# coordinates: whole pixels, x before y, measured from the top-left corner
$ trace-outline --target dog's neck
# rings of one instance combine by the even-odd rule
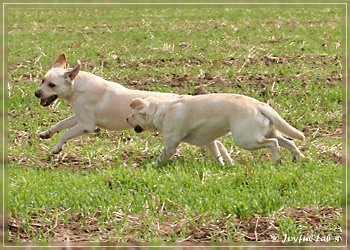
[[[73,97],[77,94],[87,91],[94,91],[95,86],[106,85],[113,86],[113,88],[121,89],[126,89],[126,87],[114,82],[108,81],[101,77],[91,73],[90,72],[80,71],[73,81],[72,79],[72,84],[71,91],[65,96],[61,98],[63,98],[70,102],[76,98]]]
[[[160,129],[159,125],[158,127],[156,121],[157,110],[155,106],[153,108],[148,111],[146,119],[146,123],[148,128],[146,129],[153,132],[158,132]]]
[[[150,116],[152,123],[153,126],[156,131],[162,132],[164,117],[166,115],[166,111],[168,107],[172,104],[173,104],[174,100],[169,100],[157,100],[152,110],[152,112],[150,112]]]

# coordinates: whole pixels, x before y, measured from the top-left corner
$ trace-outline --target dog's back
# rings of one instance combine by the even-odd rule
[[[206,94],[208,95],[188,96],[172,102],[167,111],[170,114],[167,116],[173,116],[170,111],[180,113],[174,117],[182,117],[183,121],[196,119],[197,120],[192,124],[199,128],[203,126],[207,127],[212,126],[218,131],[222,130],[226,132],[229,123],[236,124],[235,128],[240,124],[244,124],[246,120],[254,121],[258,119],[258,115],[261,114],[268,118],[278,131],[295,139],[304,140],[304,134],[290,125],[270,106],[253,98],[247,96],[235,94]],[[214,134],[220,134],[219,132]]]

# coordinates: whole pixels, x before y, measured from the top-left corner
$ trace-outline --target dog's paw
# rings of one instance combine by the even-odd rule
[[[57,147],[53,148],[53,150],[51,152],[52,155],[57,154],[62,151],[62,148],[60,147]]]
[[[168,161],[162,161],[156,160],[156,161],[152,163],[153,167],[158,168],[163,167],[168,163],[170,162]]]
[[[235,161],[231,159],[228,163],[228,165],[234,167],[235,165]]]
[[[294,163],[299,161],[303,159],[306,159],[306,157],[301,153],[297,154],[294,154],[292,158],[292,162],[294,162]]]
[[[47,131],[39,133],[39,138],[44,139],[48,139],[52,137],[52,135],[48,129]]]
[[[281,165],[282,165],[282,161],[279,157],[279,159],[275,160],[272,161],[274,165],[278,166]]]

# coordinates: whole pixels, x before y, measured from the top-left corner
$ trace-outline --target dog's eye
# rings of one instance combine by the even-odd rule
[[[42,85],[44,82],[44,78],[41,82]]]
[[[51,83],[49,83],[48,86],[52,88],[56,86],[55,84]]]

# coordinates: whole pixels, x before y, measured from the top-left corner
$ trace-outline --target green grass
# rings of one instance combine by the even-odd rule
[[[35,215],[48,220],[50,216],[40,212],[55,210],[58,217],[68,224],[71,213],[82,213],[86,218],[100,209],[103,214],[96,223],[102,228],[113,218],[115,211],[142,218],[149,232],[137,227],[133,230],[126,220],[109,231],[110,239],[122,241],[131,235],[138,241],[175,241],[185,238],[190,230],[187,226],[164,235],[158,235],[151,225],[154,220],[164,224],[181,218],[190,220],[199,216],[203,223],[230,215],[249,220],[254,214],[269,215],[283,207],[302,207],[307,205],[341,207],[343,203],[341,155],[342,93],[341,82],[343,10],[339,8],[163,8],[112,8],[60,8],[38,9],[10,8],[6,10],[8,21],[8,80],[9,84],[8,115],[8,210],[9,216],[24,218],[24,231],[30,241],[41,242],[53,240],[52,236],[44,232],[36,234],[30,232],[30,219]],[[72,114],[68,104],[61,100],[49,108],[41,107],[34,93],[56,56],[63,52],[67,54],[69,64],[74,65],[77,59],[81,60],[83,69],[134,89],[190,93],[198,86],[204,86],[212,92],[224,92],[245,94],[269,103],[291,124],[304,132],[307,137],[305,143],[296,143],[308,158],[293,164],[291,154],[285,150],[281,151],[282,165],[274,165],[271,161],[271,153],[267,150],[249,152],[235,146],[229,136],[222,139],[235,161],[235,167],[224,167],[212,162],[207,154],[196,148],[183,144],[170,164],[159,169],[151,166],[161,149],[161,137],[148,133],[139,134],[129,131],[92,134],[67,142],[61,154],[49,159],[48,155],[60,136],[42,142],[37,134]],[[296,223],[281,219],[280,233],[298,234]],[[237,225],[232,225],[232,235],[212,239],[234,241]],[[10,240],[19,241],[24,237],[19,233]],[[166,207],[166,213],[159,213],[160,206]]]
[[[88,212],[97,205],[107,208],[113,204],[118,208],[137,214],[142,212],[148,199],[155,198],[161,203],[171,201],[175,204],[182,205],[185,210],[191,211],[195,214],[210,211],[213,215],[228,214],[234,214],[240,217],[248,217],[255,213],[262,214],[268,214],[283,206],[303,206],[308,204],[321,205],[329,203],[336,204],[340,202],[339,197],[331,195],[323,196],[336,188],[333,180],[337,178],[337,166],[326,168],[321,166],[317,167],[312,163],[308,162],[278,166],[254,161],[247,166],[239,165],[233,169],[214,164],[208,164],[205,160],[194,163],[187,160],[180,161],[182,164],[168,166],[161,169],[155,169],[149,164],[136,169],[129,166],[109,167],[105,169],[93,169],[87,172],[75,172],[67,170],[63,171],[59,169],[45,169],[33,167],[24,172],[20,165],[11,169],[12,178],[10,180],[11,185],[9,205],[19,211],[32,210],[40,208],[65,207],[80,211]],[[152,213],[156,213],[155,204],[150,207]],[[20,186],[23,192],[15,193]],[[317,171],[317,178],[313,175]]]

